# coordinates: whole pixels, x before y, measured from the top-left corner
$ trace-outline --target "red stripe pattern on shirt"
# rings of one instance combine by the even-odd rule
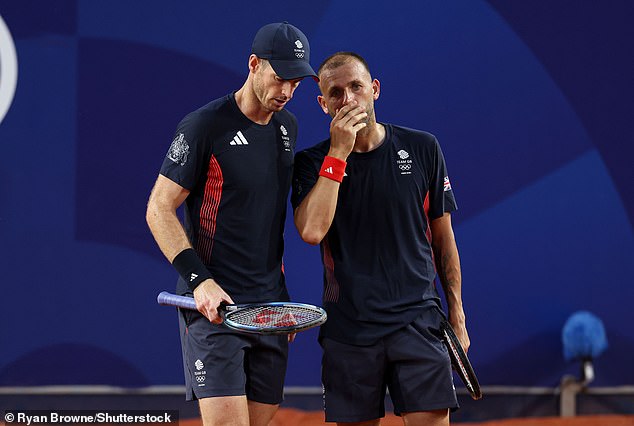
[[[329,245],[328,237],[327,234],[322,243],[323,245],[323,262],[325,269],[326,281],[324,291],[324,302],[337,302],[339,298],[339,284],[334,273],[334,263]]]
[[[424,202],[423,208],[427,224],[427,227],[425,231],[425,236],[431,248],[432,245],[432,237],[431,226],[430,228],[431,223],[429,217],[429,192],[427,192],[425,197]],[[431,253],[432,263],[436,270],[435,256],[432,248]],[[434,279],[434,286],[436,284]]]
[[[427,227],[425,231],[425,235],[429,244],[431,245],[432,239],[429,216],[429,192],[427,192],[425,197],[424,202],[423,208],[427,224]],[[433,252],[432,255],[433,257]]]
[[[210,264],[214,238],[216,229],[218,210],[222,195],[223,177],[221,168],[216,158],[212,155],[210,159],[206,182],[203,196],[203,200],[200,212],[200,230],[197,245],[197,252],[205,264]]]

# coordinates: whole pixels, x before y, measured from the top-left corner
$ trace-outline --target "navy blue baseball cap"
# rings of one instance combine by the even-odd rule
[[[318,82],[318,77],[310,65],[309,61],[310,57],[310,49],[308,40],[304,34],[296,27],[285,21],[281,23],[274,23],[263,26],[256,34],[252,46],[252,53],[259,57],[268,60],[276,74],[284,80],[289,80],[311,76]]]

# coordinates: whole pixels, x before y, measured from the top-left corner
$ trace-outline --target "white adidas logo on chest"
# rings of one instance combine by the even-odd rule
[[[247,140],[244,136],[241,131],[238,131],[236,135],[234,137],[232,141],[230,141],[230,145],[247,145],[249,144]]]

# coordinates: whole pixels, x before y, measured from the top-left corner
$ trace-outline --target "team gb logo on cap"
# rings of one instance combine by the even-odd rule
[[[302,43],[299,39],[295,41],[295,46],[298,48],[294,49],[294,50],[296,57],[300,59],[304,57],[305,53],[304,49],[303,51],[303,45]]]

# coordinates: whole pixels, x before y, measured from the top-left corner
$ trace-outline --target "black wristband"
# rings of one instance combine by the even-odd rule
[[[213,279],[211,274],[199,258],[194,249],[188,248],[179,253],[173,260],[172,264],[184,281],[192,291],[202,282],[208,279]]]

